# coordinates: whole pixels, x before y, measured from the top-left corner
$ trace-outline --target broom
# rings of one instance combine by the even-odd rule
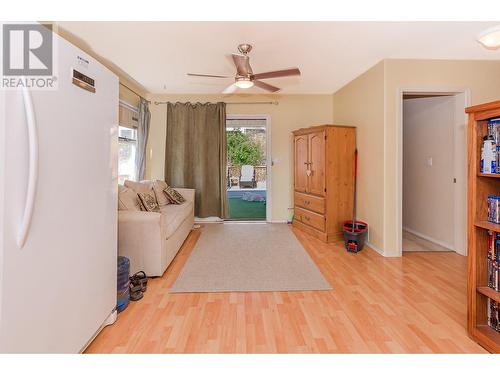
[[[357,189],[357,163],[358,155],[358,151],[356,148],[355,152],[354,163],[354,195],[353,210],[352,227],[351,232],[354,233],[355,231],[356,211],[356,197]]]

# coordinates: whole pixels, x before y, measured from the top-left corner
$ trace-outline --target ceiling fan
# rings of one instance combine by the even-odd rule
[[[251,45],[246,43],[238,45],[239,54],[232,54],[232,59],[236,68],[236,74],[234,78],[235,82],[225,88],[222,92],[226,94],[235,92],[239,88],[246,89],[255,86],[271,92],[276,92],[281,89],[277,87],[266,83],[260,80],[265,79],[299,75],[301,74],[299,68],[294,68],[254,74],[250,65],[248,53],[253,49]],[[217,78],[233,78],[230,76],[203,74],[187,73],[188,76],[193,76]]]

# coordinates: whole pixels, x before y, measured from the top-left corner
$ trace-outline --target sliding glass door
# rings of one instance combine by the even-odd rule
[[[236,221],[265,221],[267,216],[267,178],[268,174],[267,165],[267,119],[258,117],[238,116],[228,116],[226,121],[227,141],[227,193],[229,208],[229,220]]]

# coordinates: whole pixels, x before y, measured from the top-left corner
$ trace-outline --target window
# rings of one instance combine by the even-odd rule
[[[127,128],[128,127],[119,126],[119,152],[118,175],[119,184],[123,184],[125,180],[136,180],[136,170],[135,161],[137,149],[137,129]]]

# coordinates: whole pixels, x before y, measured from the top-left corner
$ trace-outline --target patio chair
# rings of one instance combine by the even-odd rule
[[[241,168],[239,183],[240,188],[256,188],[257,185],[255,177],[255,169],[253,166],[249,165],[243,165]]]

